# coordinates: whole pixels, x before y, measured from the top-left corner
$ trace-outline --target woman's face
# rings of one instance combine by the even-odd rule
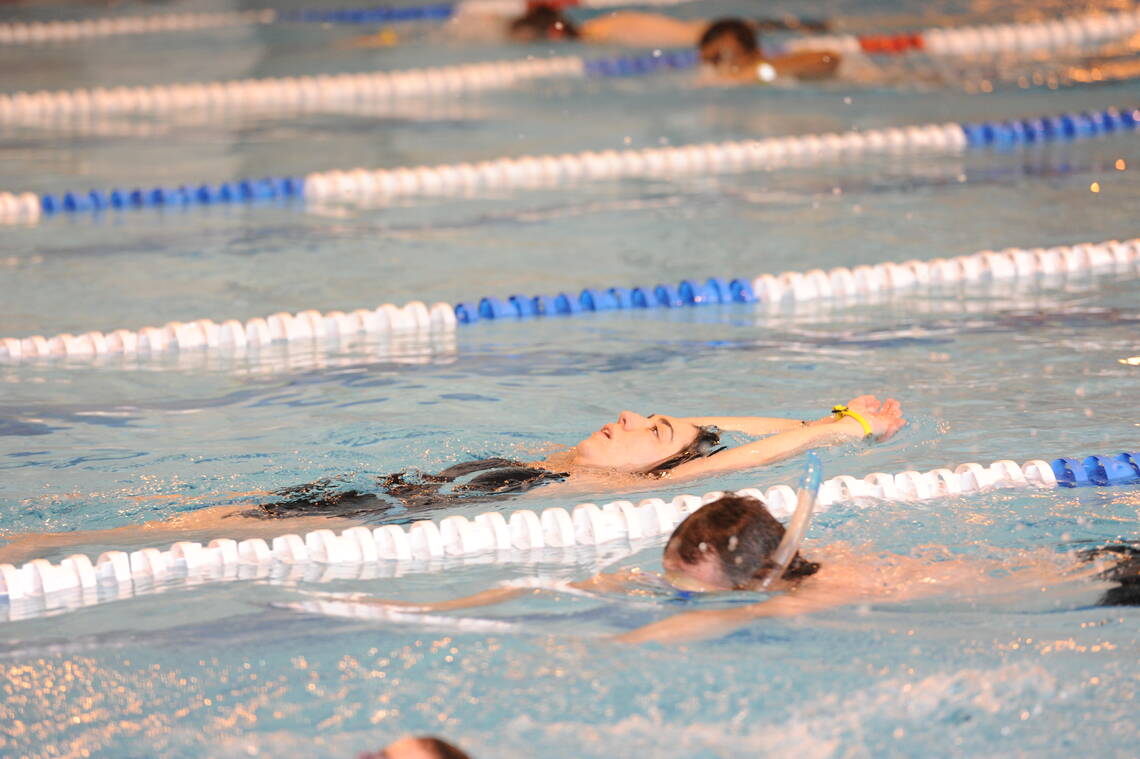
[[[755,64],[756,55],[744,49],[739,42],[731,35],[725,34],[719,36],[702,46],[699,51],[702,63],[707,67],[722,76],[736,77],[742,70],[750,68]]]
[[[694,425],[677,418],[655,414],[645,417],[630,411],[622,411],[619,415],[617,421],[606,424],[575,447],[575,463],[581,466],[629,472],[643,472],[652,469],[654,465],[669,458],[689,445],[696,437],[699,429]]]
[[[672,585],[681,590],[699,592],[713,592],[733,590],[734,586],[721,569],[721,562],[715,551],[711,549],[702,554],[701,560],[695,563],[686,562],[671,549],[671,542],[666,548],[663,557],[664,578]]]

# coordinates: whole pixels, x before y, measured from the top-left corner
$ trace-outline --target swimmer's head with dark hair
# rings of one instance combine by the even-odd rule
[[[420,736],[403,738],[391,744],[376,754],[361,754],[359,759],[470,759],[469,755],[460,749],[447,742],[433,736]]]
[[[738,18],[723,18],[712,22],[699,40],[698,46],[702,62],[717,67],[738,67],[743,68],[750,65],[762,55],[756,28],[753,24]]]
[[[530,42],[572,40],[579,38],[579,31],[558,8],[546,4],[538,3],[530,6],[525,14],[513,20],[508,27],[508,33],[511,40],[517,42]]]
[[[1083,561],[1090,562],[1096,560],[1110,563],[1108,567],[1097,574],[1098,579],[1119,583],[1106,591],[1097,604],[1107,606],[1140,606],[1140,543],[1120,543],[1107,545],[1078,552],[1078,557]]]
[[[785,533],[785,529],[770,513],[763,502],[755,498],[731,494],[708,503],[685,519],[674,531],[664,551],[663,563],[670,580],[679,585],[675,578],[681,575],[698,581],[704,590],[741,590],[754,588],[775,567],[771,559]],[[820,565],[803,559],[797,552],[781,578],[785,580],[794,580],[811,575],[819,570]]]

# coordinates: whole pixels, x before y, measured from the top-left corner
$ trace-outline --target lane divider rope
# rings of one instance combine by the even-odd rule
[[[272,23],[277,20],[277,12],[271,9],[236,12],[173,13],[169,14],[120,16],[93,19],[0,23],[0,45],[36,44],[118,36],[180,31],[191,31]]]
[[[574,55],[497,61],[415,69],[168,84],[130,87],[120,86],[51,91],[0,93],[0,123],[36,125],[44,121],[81,119],[114,114],[161,114],[184,110],[206,111],[219,116],[275,109],[315,110],[348,103],[428,96],[451,97],[461,93],[508,89],[534,80],[626,77],[673,69],[688,69],[697,64],[697,53],[693,50],[671,51],[657,50],[645,53],[589,58]]]
[[[1003,53],[1031,53],[1104,42],[1125,37],[1140,29],[1140,10],[1076,14],[1046,21],[931,28],[898,34],[818,35],[793,39],[775,47],[788,52],[825,49],[847,54],[896,55],[919,51],[932,56],[960,56]],[[470,0],[462,3],[441,3],[419,6],[382,6],[338,9],[305,9],[294,11],[259,10],[231,13],[189,13],[76,20],[0,24],[0,44],[32,44],[158,32],[186,31],[281,22],[335,24],[384,24],[444,21],[467,10],[509,16],[523,12],[528,4],[519,0]],[[624,1],[598,0],[591,2],[558,3],[564,6],[608,8],[630,4]],[[636,5],[672,6],[684,0],[644,0]]]
[[[703,282],[684,279],[675,286],[587,288],[576,295],[564,292],[553,295],[485,297],[474,303],[427,305],[417,300],[400,307],[387,303],[370,310],[279,313],[242,322],[232,319],[219,323],[207,318],[136,330],[118,329],[111,332],[66,333],[50,337],[0,338],[0,360],[13,361],[49,358],[75,358],[115,355],[154,355],[189,350],[240,352],[277,343],[351,337],[360,334],[390,336],[445,334],[480,320],[513,319],[567,316],[606,310],[676,308],[738,303],[758,303],[769,306],[816,301],[823,299],[856,300],[892,293],[990,281],[1032,282],[1039,278],[1107,272],[1134,272],[1140,263],[1140,238],[1046,248],[990,250],[954,257],[811,270],[728,280],[714,277]]]
[[[111,113],[161,113],[179,109],[209,109],[220,114],[276,107],[312,107],[349,100],[428,95],[443,95],[508,88],[533,79],[623,77],[696,67],[700,57],[694,48],[588,59],[578,56],[503,61],[387,72],[253,79],[222,82],[11,93],[0,95],[0,124],[48,118],[72,118]],[[788,52],[826,49],[849,55],[862,52],[875,54],[902,53],[917,50],[932,56],[989,53],[1031,53],[1110,41],[1140,31],[1140,10],[1124,12],[1073,16],[1053,21],[927,30],[899,35],[873,36],[840,35],[807,37],[790,40],[777,47]],[[194,14],[208,16],[274,14],[265,11],[242,14]],[[0,24],[0,44],[5,38]]]
[[[1116,12],[1079,14],[1047,21],[968,26],[948,28],[929,28],[913,32],[883,35],[821,35],[787,40],[781,48],[789,52],[808,50],[832,50],[841,54],[897,55],[918,51],[930,56],[973,56],[981,54],[1028,54],[1102,43],[1126,37],[1140,30],[1140,9]]]
[[[0,193],[0,224],[35,224],[43,215],[170,206],[179,207],[291,200],[360,203],[410,197],[471,194],[483,190],[566,186],[585,182],[668,177],[703,176],[852,159],[858,156],[906,152],[955,153],[967,148],[1005,149],[1133,132],[1140,123],[1140,110],[1109,108],[1100,111],[972,123],[947,123],[717,143],[539,156],[506,157],[482,162],[372,170],[361,168],[310,173],[304,177],[278,177],[189,186],[77,191],[43,195]]]
[[[238,541],[222,537],[208,542],[177,541],[164,550],[148,547],[129,552],[110,550],[93,559],[78,552],[56,563],[40,558],[16,566],[0,563],[0,598],[7,598],[9,617],[29,616],[45,598],[67,595],[54,605],[86,605],[170,587],[281,573],[297,576],[322,575],[322,566],[361,567],[387,563],[429,562],[445,558],[502,561],[532,560],[535,550],[596,546],[624,542],[635,545],[666,536],[687,516],[724,493],[716,490],[703,496],[680,495],[669,501],[651,497],[636,504],[623,499],[604,504],[582,503],[572,508],[552,507],[538,513],[523,508],[512,513],[486,512],[471,519],[458,515],[414,522],[406,529],[397,525],[348,528],[338,534],[329,529]],[[1032,460],[1020,465],[1010,460],[999,460],[986,467],[974,462],[922,473],[910,470],[894,474],[876,472],[861,478],[845,475],[825,480],[819,491],[819,507],[870,500],[909,502],[971,494],[999,488],[1041,488],[1118,485],[1140,482],[1140,451],[1107,456],[1095,455],[1079,459]],[[789,518],[796,506],[796,492],[785,484],[763,490],[748,488],[736,492],[762,499],[777,518]],[[33,601],[32,606],[13,607],[19,601]]]

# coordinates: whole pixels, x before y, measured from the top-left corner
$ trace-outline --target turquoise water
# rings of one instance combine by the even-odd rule
[[[481,757],[726,756],[1068,756],[1081,749],[1122,758],[1136,753],[1137,612],[1094,605],[1105,586],[1076,581],[999,594],[984,582],[957,595],[838,609],[798,619],[763,621],[727,637],[682,648],[615,646],[604,637],[677,612],[677,605],[549,593],[440,619],[358,619],[296,611],[317,590],[417,600],[447,598],[534,573],[580,579],[606,567],[659,568],[660,542],[535,553],[513,563],[444,561],[368,570],[280,573],[188,587],[0,623],[0,756],[349,757],[408,732],[437,732]],[[902,295],[866,305],[813,304],[774,310],[735,306],[471,326],[427,344],[288,345],[237,358],[191,352],[155,359],[0,364],[0,513],[7,532],[66,532],[126,526],[255,498],[243,494],[343,474],[359,480],[413,466],[429,471],[488,454],[525,457],[551,443],[571,444],[627,408],[645,413],[822,415],[831,404],[866,391],[900,397],[912,424],[889,443],[824,451],[827,474],[863,474],[1137,449],[1135,382],[1138,277],[1135,270],[1036,283],[992,284]],[[4,337],[130,327],[203,317],[240,319],[308,308],[344,310],[418,298],[429,302],[826,267],[1133,237],[1140,144],[1129,135],[1027,151],[891,158],[676,181],[634,181],[466,199],[419,199],[389,209],[258,207],[47,219],[35,228],[5,228],[0,244]],[[120,119],[91,128],[7,129],[0,144],[0,189],[42,191],[205,181],[340,168],[447,163],[496,157],[1056,113],[1136,104],[1135,83],[967,95],[960,85],[901,87],[866,81],[770,92],[695,88],[685,74],[616,82],[570,83],[347,113]],[[921,557],[936,547],[1010,568],[1081,545],[1136,537],[1140,493],[1134,485],[1094,490],[1000,491],[923,502],[838,505],[819,514],[809,533],[807,551],[841,543]],[[427,43],[374,51],[337,50],[338,29],[264,29],[0,51],[9,91],[387,68],[518,56],[509,47]],[[768,469],[557,501],[537,491],[497,506],[504,511],[795,482],[800,461]],[[917,4],[794,6],[810,15],[926,10]],[[145,532],[80,543],[86,553],[156,544]],[[187,533],[195,541],[226,535],[225,526]],[[433,515],[480,513],[484,504]],[[55,561],[77,548],[45,549]]]

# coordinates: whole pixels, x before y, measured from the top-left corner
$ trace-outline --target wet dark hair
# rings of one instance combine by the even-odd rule
[[[746,53],[754,53],[760,51],[760,46],[755,28],[743,19],[737,18],[721,18],[711,23],[699,40],[698,47],[702,48],[723,36],[727,35],[733,37]]]
[[[655,477],[661,477],[674,468],[688,461],[709,456],[724,449],[720,444],[720,437],[718,428],[714,426],[698,426],[695,438],[687,446],[663,461],[657,463],[643,473]]]
[[[1115,562],[1111,567],[1097,574],[1098,579],[1119,583],[1105,592],[1097,604],[1103,606],[1140,606],[1140,543],[1119,543],[1078,551],[1078,558],[1084,561],[1106,560]]]
[[[532,37],[536,40],[547,40],[558,37],[569,39],[577,39],[580,35],[578,29],[565,16],[562,12],[553,6],[542,4],[530,6],[525,14],[513,20],[509,26],[509,30],[512,35],[521,32],[526,32],[528,37]]]
[[[495,457],[453,465],[438,473],[400,471],[376,479],[376,488],[362,491],[351,487],[352,477],[326,478],[315,482],[273,491],[278,499],[239,513],[243,516],[265,519],[307,516],[322,516],[344,518],[378,518],[391,512],[401,519],[418,518],[407,516],[426,510],[505,499],[552,482],[564,481],[569,475],[509,459]]]
[[[424,747],[433,750],[439,759],[470,759],[468,754],[456,747],[438,738],[430,736],[418,737],[418,739]]]
[[[746,588],[753,579],[760,579],[774,567],[769,557],[775,552],[786,530],[770,513],[763,502],[753,497],[729,494],[707,504],[686,518],[674,531],[665,549],[665,555],[673,554],[688,564],[699,563],[710,549],[718,558],[722,572],[735,588]],[[783,575],[783,579],[795,579],[809,576],[819,570],[820,564],[804,560],[797,551]]]
[[[437,759],[470,759],[468,754],[453,745],[434,736],[416,736],[415,739],[421,747],[432,752],[433,756]],[[386,749],[374,754],[361,754],[359,759],[383,759],[387,756]]]

